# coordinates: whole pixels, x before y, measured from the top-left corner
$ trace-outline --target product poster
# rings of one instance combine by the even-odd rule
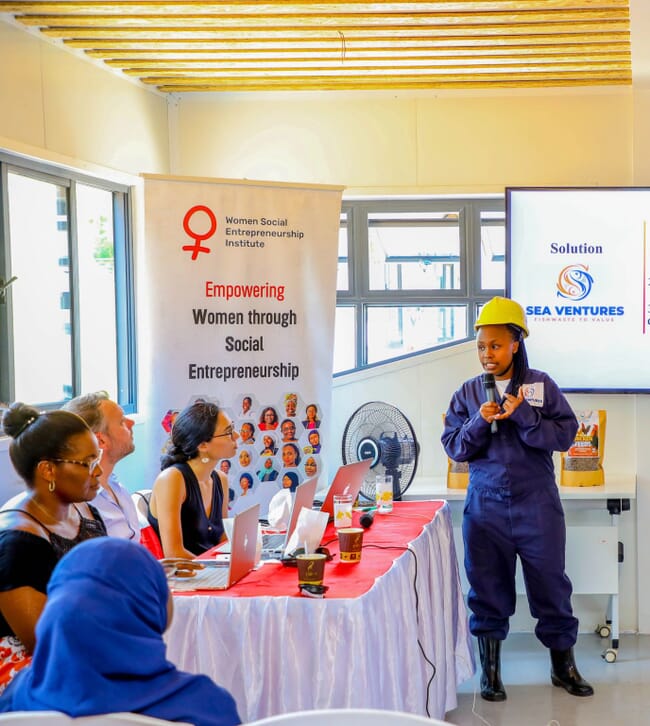
[[[332,374],[338,240],[342,188],[154,176],[145,176],[145,216],[147,300],[148,352],[152,374],[145,393],[153,419],[161,423],[152,433],[151,447],[158,452],[164,448],[175,414],[198,396],[213,400],[226,410],[240,435],[236,456],[218,464],[228,476],[232,514],[259,501],[265,514],[271,497],[283,487],[293,489],[308,477],[319,475],[319,485],[327,480],[323,452],[338,443],[328,440]],[[151,483],[159,471],[151,471]]]

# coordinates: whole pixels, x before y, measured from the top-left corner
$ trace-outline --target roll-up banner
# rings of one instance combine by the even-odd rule
[[[240,436],[236,456],[218,466],[228,473],[232,513],[259,501],[265,513],[272,496],[284,486],[293,489],[307,478],[318,474],[321,486],[327,479],[324,451],[338,443],[329,440],[338,244],[342,188],[338,187],[305,186],[259,182],[151,176],[145,174],[145,289],[141,298],[147,300],[145,357],[149,358],[151,374],[140,389],[155,425],[149,426],[148,459],[152,461],[151,483],[158,472],[157,464],[177,412],[199,396],[217,402],[231,418]]]

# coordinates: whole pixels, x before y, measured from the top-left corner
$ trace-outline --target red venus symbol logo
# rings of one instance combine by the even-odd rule
[[[183,245],[182,250],[187,251],[192,253],[191,260],[196,260],[198,256],[199,252],[209,253],[211,251],[209,247],[201,246],[201,242],[209,238],[215,233],[217,226],[217,221],[215,216],[211,209],[203,205],[196,205],[188,210],[183,219],[183,226],[184,230],[188,236],[195,240],[195,243],[191,245]],[[201,212],[207,215],[210,222],[210,226],[207,232],[201,233],[193,231],[190,226],[190,221],[195,214]]]

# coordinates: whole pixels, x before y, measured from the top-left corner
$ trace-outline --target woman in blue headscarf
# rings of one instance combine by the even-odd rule
[[[74,717],[120,712],[134,712],[172,721],[188,722],[197,726],[229,726],[241,723],[233,697],[206,676],[181,672],[167,659],[163,634],[172,617],[171,598],[163,568],[144,547],[128,540],[113,538],[101,538],[81,543],[63,558],[55,568],[47,589],[47,602],[36,628],[36,645],[31,664],[17,675],[0,699],[0,712],[56,710]]]

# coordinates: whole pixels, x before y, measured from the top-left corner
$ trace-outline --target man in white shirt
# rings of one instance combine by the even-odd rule
[[[78,396],[65,404],[64,408],[77,414],[85,420],[97,438],[98,446],[102,450],[100,488],[95,498],[91,503],[99,512],[106,526],[109,535],[139,541],[140,537],[140,529],[136,509],[129,493],[119,481],[113,471],[116,463],[133,452],[135,448],[132,429],[134,424],[133,420],[125,416],[124,412],[118,404],[111,400],[105,391]]]

